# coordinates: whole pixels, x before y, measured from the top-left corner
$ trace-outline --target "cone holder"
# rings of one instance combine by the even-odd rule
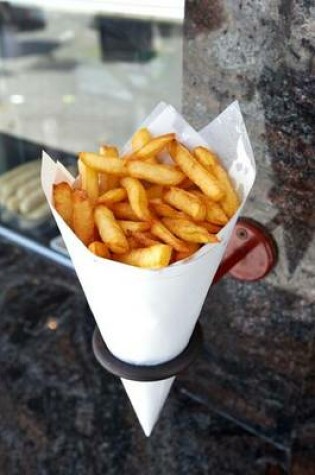
[[[266,228],[259,223],[249,218],[240,218],[236,225],[222,262],[213,280],[214,284],[227,274],[237,279],[245,281],[257,281],[265,277],[275,266],[277,259],[277,249],[276,244]],[[189,342],[182,353],[173,359],[164,363],[150,366],[144,365],[133,365],[120,360],[110,352],[101,336],[98,326],[94,331],[92,345],[94,354],[99,363],[108,371],[117,376],[124,379],[141,382],[149,382],[163,380],[176,375],[190,365],[198,355],[202,345],[202,330],[198,321]]]
[[[92,343],[94,355],[100,364],[108,371],[115,375],[128,380],[144,382],[149,382],[163,380],[178,374],[191,364],[197,356],[202,344],[202,333],[200,325],[198,321],[188,344],[182,353],[173,359],[164,363],[156,365],[135,365],[127,363],[118,359],[110,352],[101,336],[98,326],[94,331]]]

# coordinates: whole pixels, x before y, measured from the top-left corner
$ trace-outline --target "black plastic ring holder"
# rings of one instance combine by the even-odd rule
[[[202,346],[202,330],[198,321],[188,344],[181,354],[169,361],[159,364],[150,366],[148,365],[136,365],[130,364],[118,359],[110,352],[101,336],[98,326],[94,329],[92,344],[94,354],[101,366],[111,373],[121,378],[143,382],[149,382],[166,379],[176,375],[188,367],[197,356]]]

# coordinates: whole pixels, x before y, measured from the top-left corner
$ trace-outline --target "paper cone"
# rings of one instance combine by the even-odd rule
[[[220,243],[205,245],[191,258],[160,270],[152,270],[142,269],[97,257],[88,250],[65,223],[52,206],[52,184],[67,180],[71,185],[74,179],[60,163],[53,162],[47,154],[43,153],[42,175],[42,185],[53,214],[64,240],[92,312],[95,318],[103,338],[111,352],[118,358],[131,364],[152,365],[162,363],[174,358],[184,350],[188,343],[193,331],[209,288],[219,265],[240,212],[252,187],[255,177],[255,165],[251,148],[238,104],[234,103],[199,134],[169,105],[161,103],[157,107],[141,126],[147,126],[154,135],[176,132],[178,139],[187,146],[209,145],[217,152],[233,178],[242,197],[242,203],[238,211],[224,228],[219,232]],[[137,415],[146,434],[150,433],[166,398],[174,378],[150,383],[122,381]],[[123,151],[128,151],[128,143]]]
[[[144,432],[147,437],[150,436],[152,430],[156,422],[163,407],[172,385],[176,377],[172,377],[165,380],[150,382],[140,382],[121,379],[121,380]]]

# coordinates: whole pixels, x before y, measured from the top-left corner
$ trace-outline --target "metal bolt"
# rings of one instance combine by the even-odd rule
[[[246,229],[244,228],[238,228],[236,234],[239,239],[244,240],[248,239],[248,233]]]

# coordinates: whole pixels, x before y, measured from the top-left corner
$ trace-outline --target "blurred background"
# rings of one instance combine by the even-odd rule
[[[73,170],[76,154],[82,150],[97,151],[102,142],[122,146],[159,101],[171,102],[180,111],[181,105],[182,62],[182,26],[184,14],[184,1],[143,1],[139,0],[107,2],[101,1],[31,1],[19,0],[10,2],[0,2],[0,175],[0,233],[18,240],[21,236],[30,238],[33,243],[23,240],[23,244],[28,244],[45,254],[45,249],[37,244],[51,248],[51,242],[57,232],[40,189],[38,160],[43,149]],[[17,174],[5,174],[15,168]],[[54,258],[54,254],[49,251],[48,256]],[[23,166],[35,160],[31,166]]]

